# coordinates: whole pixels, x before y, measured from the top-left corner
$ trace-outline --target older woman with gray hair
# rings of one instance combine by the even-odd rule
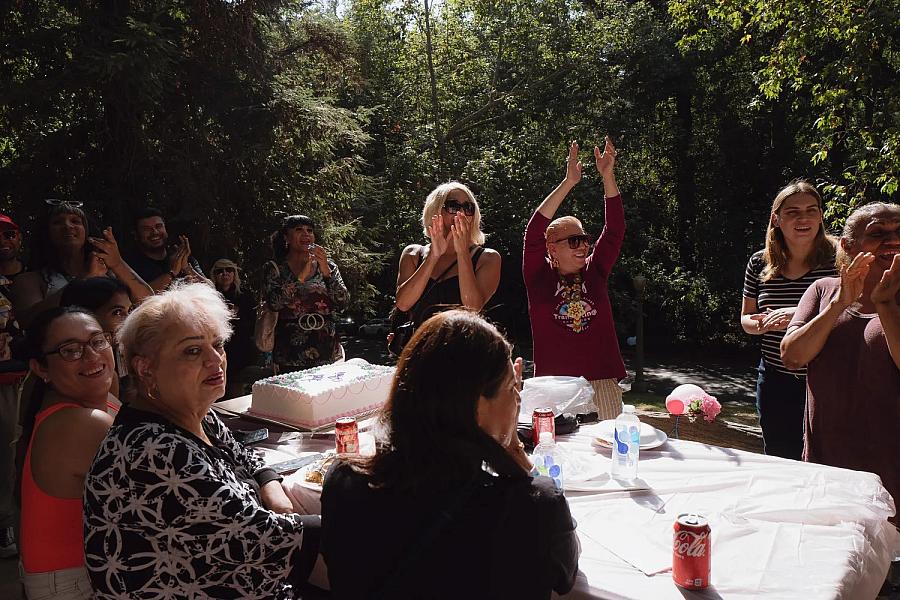
[[[304,582],[317,556],[319,517],[295,515],[276,473],[262,466],[262,461],[238,443],[210,407],[225,391],[227,361],[223,346],[231,333],[229,308],[218,293],[205,284],[178,285],[143,302],[125,321],[117,334],[136,382],[137,396],[121,410],[102,443],[86,478],[84,501],[85,560],[96,598],[147,597],[291,598],[292,582]]]

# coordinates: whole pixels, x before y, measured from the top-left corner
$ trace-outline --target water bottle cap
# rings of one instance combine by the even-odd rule
[[[553,433],[549,431],[545,431],[540,433],[539,438],[539,443],[553,443]]]
[[[623,413],[628,414],[634,414],[635,412],[635,407],[632,405],[625,404],[624,406],[623,404]]]

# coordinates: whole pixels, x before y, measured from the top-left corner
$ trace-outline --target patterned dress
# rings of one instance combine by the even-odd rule
[[[329,278],[323,277],[317,266],[312,276],[304,281],[299,281],[285,261],[280,264],[277,271],[273,268],[267,270],[263,286],[263,296],[270,309],[279,312],[273,354],[274,361],[282,371],[295,371],[332,363],[340,357],[340,340],[336,330],[335,313],[345,309],[349,302],[349,295],[336,264],[328,260],[331,273]]]
[[[96,599],[171,598],[293,598],[292,587],[286,583],[295,564],[300,560],[304,516],[273,513],[261,505],[252,477],[261,470],[262,460],[235,441],[228,429],[211,410],[203,420],[203,428],[214,446],[209,446],[189,432],[155,414],[124,406],[102,443],[86,479],[84,501],[85,560]]]

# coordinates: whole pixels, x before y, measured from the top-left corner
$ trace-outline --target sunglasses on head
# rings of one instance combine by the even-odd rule
[[[76,208],[81,208],[84,203],[80,201],[74,201],[58,199],[49,198],[44,200],[45,204],[54,207],[64,206]]]
[[[232,267],[221,267],[213,270],[213,274],[215,275],[219,275],[225,273],[235,273],[235,269]]]
[[[6,229],[0,233],[4,239],[11,240],[16,239],[18,235],[18,231],[14,229]]]
[[[591,237],[585,234],[575,234],[552,242],[555,243],[568,242],[569,249],[576,249],[583,245],[587,245],[590,246],[591,241]]]
[[[452,215],[454,215],[461,211],[467,216],[474,216],[475,212],[475,205],[471,202],[460,203],[453,200],[449,200],[444,203],[443,210]]]

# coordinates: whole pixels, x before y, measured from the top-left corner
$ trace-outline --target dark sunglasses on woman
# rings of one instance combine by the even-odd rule
[[[13,229],[8,229],[1,232],[0,233],[4,239],[9,240],[16,239],[18,235],[18,231]]]
[[[576,249],[583,245],[587,245],[590,246],[591,242],[591,237],[585,234],[576,234],[555,241],[554,243],[568,242],[569,249]]]
[[[225,273],[235,273],[235,269],[232,267],[221,267],[223,268],[218,268],[214,269],[213,274],[215,275],[219,275]]]
[[[443,210],[452,215],[454,215],[461,211],[467,216],[474,216],[475,212],[475,205],[470,202],[460,203],[453,200],[449,200],[444,203]]]

